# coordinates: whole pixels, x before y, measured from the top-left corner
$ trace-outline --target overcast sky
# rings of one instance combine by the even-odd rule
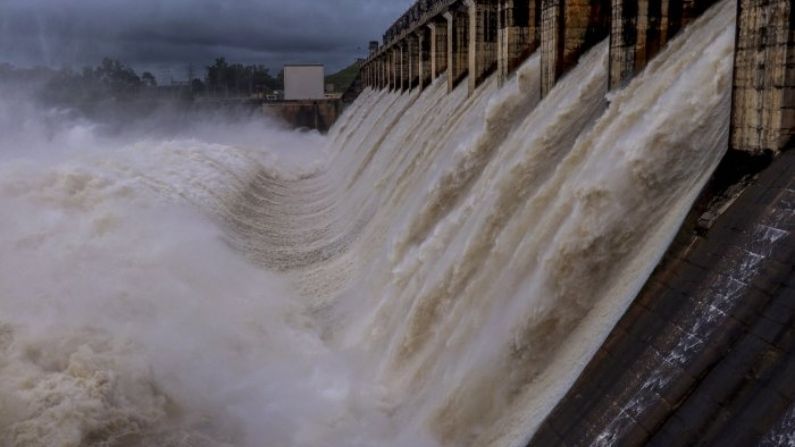
[[[137,69],[154,71],[164,83],[169,76],[178,81],[186,77],[187,67],[192,64],[198,73],[215,58],[223,56],[234,62],[263,64],[276,70],[286,63],[325,63],[331,72],[348,65],[356,58],[366,55],[368,40],[379,40],[386,28],[412,4],[414,0],[0,0],[0,61],[22,66],[42,65],[79,67],[95,64],[105,56],[121,59]]]

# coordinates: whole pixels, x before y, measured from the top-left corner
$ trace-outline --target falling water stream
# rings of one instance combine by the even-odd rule
[[[100,138],[90,123],[69,123],[44,133],[41,117],[31,116],[12,138],[0,138],[0,427],[0,444],[19,447],[116,446],[521,446],[567,390],[654,269],[727,147],[735,5],[724,0],[682,33],[625,89],[606,95],[608,46],[601,42],[542,100],[539,96],[540,57],[533,55],[503,87],[491,78],[470,97],[464,83],[449,94],[442,77],[421,93],[365,90],[327,136],[289,131],[260,123],[210,124],[199,132],[171,137]],[[0,109],[0,123],[20,115]]]

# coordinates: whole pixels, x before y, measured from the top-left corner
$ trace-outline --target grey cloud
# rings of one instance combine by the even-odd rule
[[[378,39],[386,28],[411,4],[411,0],[56,0],[0,0],[0,62],[10,62],[19,65],[79,66],[93,64],[103,57],[116,57],[138,68],[178,71],[189,64],[201,66],[220,56],[243,63],[259,63],[275,68],[285,63],[302,62],[318,62],[327,64],[331,70],[339,68],[366,54],[367,41]]]

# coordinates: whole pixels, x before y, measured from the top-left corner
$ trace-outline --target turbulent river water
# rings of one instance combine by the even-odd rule
[[[260,123],[206,124],[192,133],[166,137],[127,133],[125,138],[101,136],[90,122],[60,123],[60,116],[0,107],[0,123],[13,127],[0,142],[0,445],[27,447],[108,446],[512,446],[521,447],[573,381],[647,279],[727,147],[735,5],[724,0],[680,35],[625,89],[606,95],[608,43],[597,44],[545,99],[539,98],[539,57],[531,57],[503,87],[491,78],[469,98],[464,83],[449,95],[441,78],[420,94],[366,90],[327,135],[287,131]]]

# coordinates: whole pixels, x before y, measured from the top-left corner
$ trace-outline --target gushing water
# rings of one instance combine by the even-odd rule
[[[684,32],[628,87],[605,98],[607,43],[596,46],[544,99],[539,98],[539,58],[532,56],[503,88],[491,78],[469,98],[463,85],[449,95],[441,78],[420,95],[366,90],[327,137],[252,124],[216,125],[168,138],[102,138],[86,122],[44,128],[40,116],[0,141],[0,441],[7,446],[521,446],[574,380],[655,267],[726,147],[735,9],[725,0]],[[0,109],[2,123],[21,115]]]

